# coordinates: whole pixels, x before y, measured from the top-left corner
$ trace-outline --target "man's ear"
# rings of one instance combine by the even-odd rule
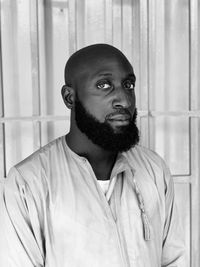
[[[61,90],[61,95],[62,93],[63,100],[66,106],[70,109],[72,109],[72,108],[74,105],[74,97],[75,93],[74,89],[70,86],[66,85],[64,85]]]

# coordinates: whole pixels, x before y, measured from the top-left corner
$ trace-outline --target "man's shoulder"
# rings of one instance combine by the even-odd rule
[[[26,158],[20,162],[15,165],[14,168],[18,170],[20,172],[28,172],[26,171],[32,172],[37,172],[48,167],[50,162],[51,161],[55,158],[59,156],[58,154],[59,154],[62,147],[62,138],[64,137],[60,137],[50,142],[34,152]]]
[[[126,152],[126,156],[129,162],[133,169],[140,170],[140,171],[148,173],[152,177],[155,179],[158,177],[163,176],[164,172],[168,177],[170,176],[170,172],[168,167],[162,157],[159,155],[154,151],[148,148],[144,147],[140,145],[136,145],[135,147]]]
[[[139,159],[146,162],[146,161],[151,162],[156,164],[161,165],[165,164],[163,159],[159,154],[152,150],[146,147],[140,145],[136,145],[136,146],[132,148],[126,152],[126,156],[131,159]]]
[[[51,187],[53,182],[56,182],[56,178],[52,183],[52,178],[55,178],[55,173],[60,167],[60,165],[65,154],[64,149],[63,141],[64,136],[56,139],[46,145],[42,147],[26,158],[11,168],[6,179],[5,186],[6,190],[24,190],[31,191],[36,197],[39,194],[46,194]]]

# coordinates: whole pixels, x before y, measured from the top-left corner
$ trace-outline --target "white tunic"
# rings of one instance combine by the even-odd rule
[[[174,201],[174,192],[173,185],[169,172],[161,158],[153,152],[144,148],[137,146],[125,153],[119,154],[111,174],[110,181],[115,177],[116,180],[107,200],[98,182],[90,164],[85,158],[79,156],[69,149],[63,136],[50,143],[24,160],[11,169],[8,176],[1,185],[0,214],[0,267],[37,267],[41,266],[50,267],[158,267],[165,266],[181,267],[185,266],[183,260],[184,247],[179,219]]]

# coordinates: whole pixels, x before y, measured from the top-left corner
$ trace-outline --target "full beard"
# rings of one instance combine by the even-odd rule
[[[135,146],[139,141],[139,131],[136,124],[137,112],[136,108],[132,118],[129,124],[125,126],[120,126],[119,133],[115,132],[113,128],[106,121],[102,123],[97,120],[93,115],[89,113],[78,98],[76,95],[75,106],[75,118],[77,125],[81,132],[85,134],[93,143],[99,146],[105,150],[115,152],[124,152]]]

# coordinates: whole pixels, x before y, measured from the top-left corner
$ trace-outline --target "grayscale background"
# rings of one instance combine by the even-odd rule
[[[57,137],[65,134],[69,129],[69,113],[62,101],[60,91],[64,81],[64,65],[69,56],[78,49],[93,43],[106,43],[111,44],[123,51],[133,65],[137,77],[136,88],[138,115],[138,123],[141,133],[141,144],[154,150],[164,158],[170,168],[175,184],[175,197],[183,223],[187,253],[184,267],[200,267],[200,261],[200,155],[200,11],[200,1],[196,0],[58,0],[0,0],[1,5],[0,76],[0,180],[5,178],[11,166],[18,162],[45,144]]]

